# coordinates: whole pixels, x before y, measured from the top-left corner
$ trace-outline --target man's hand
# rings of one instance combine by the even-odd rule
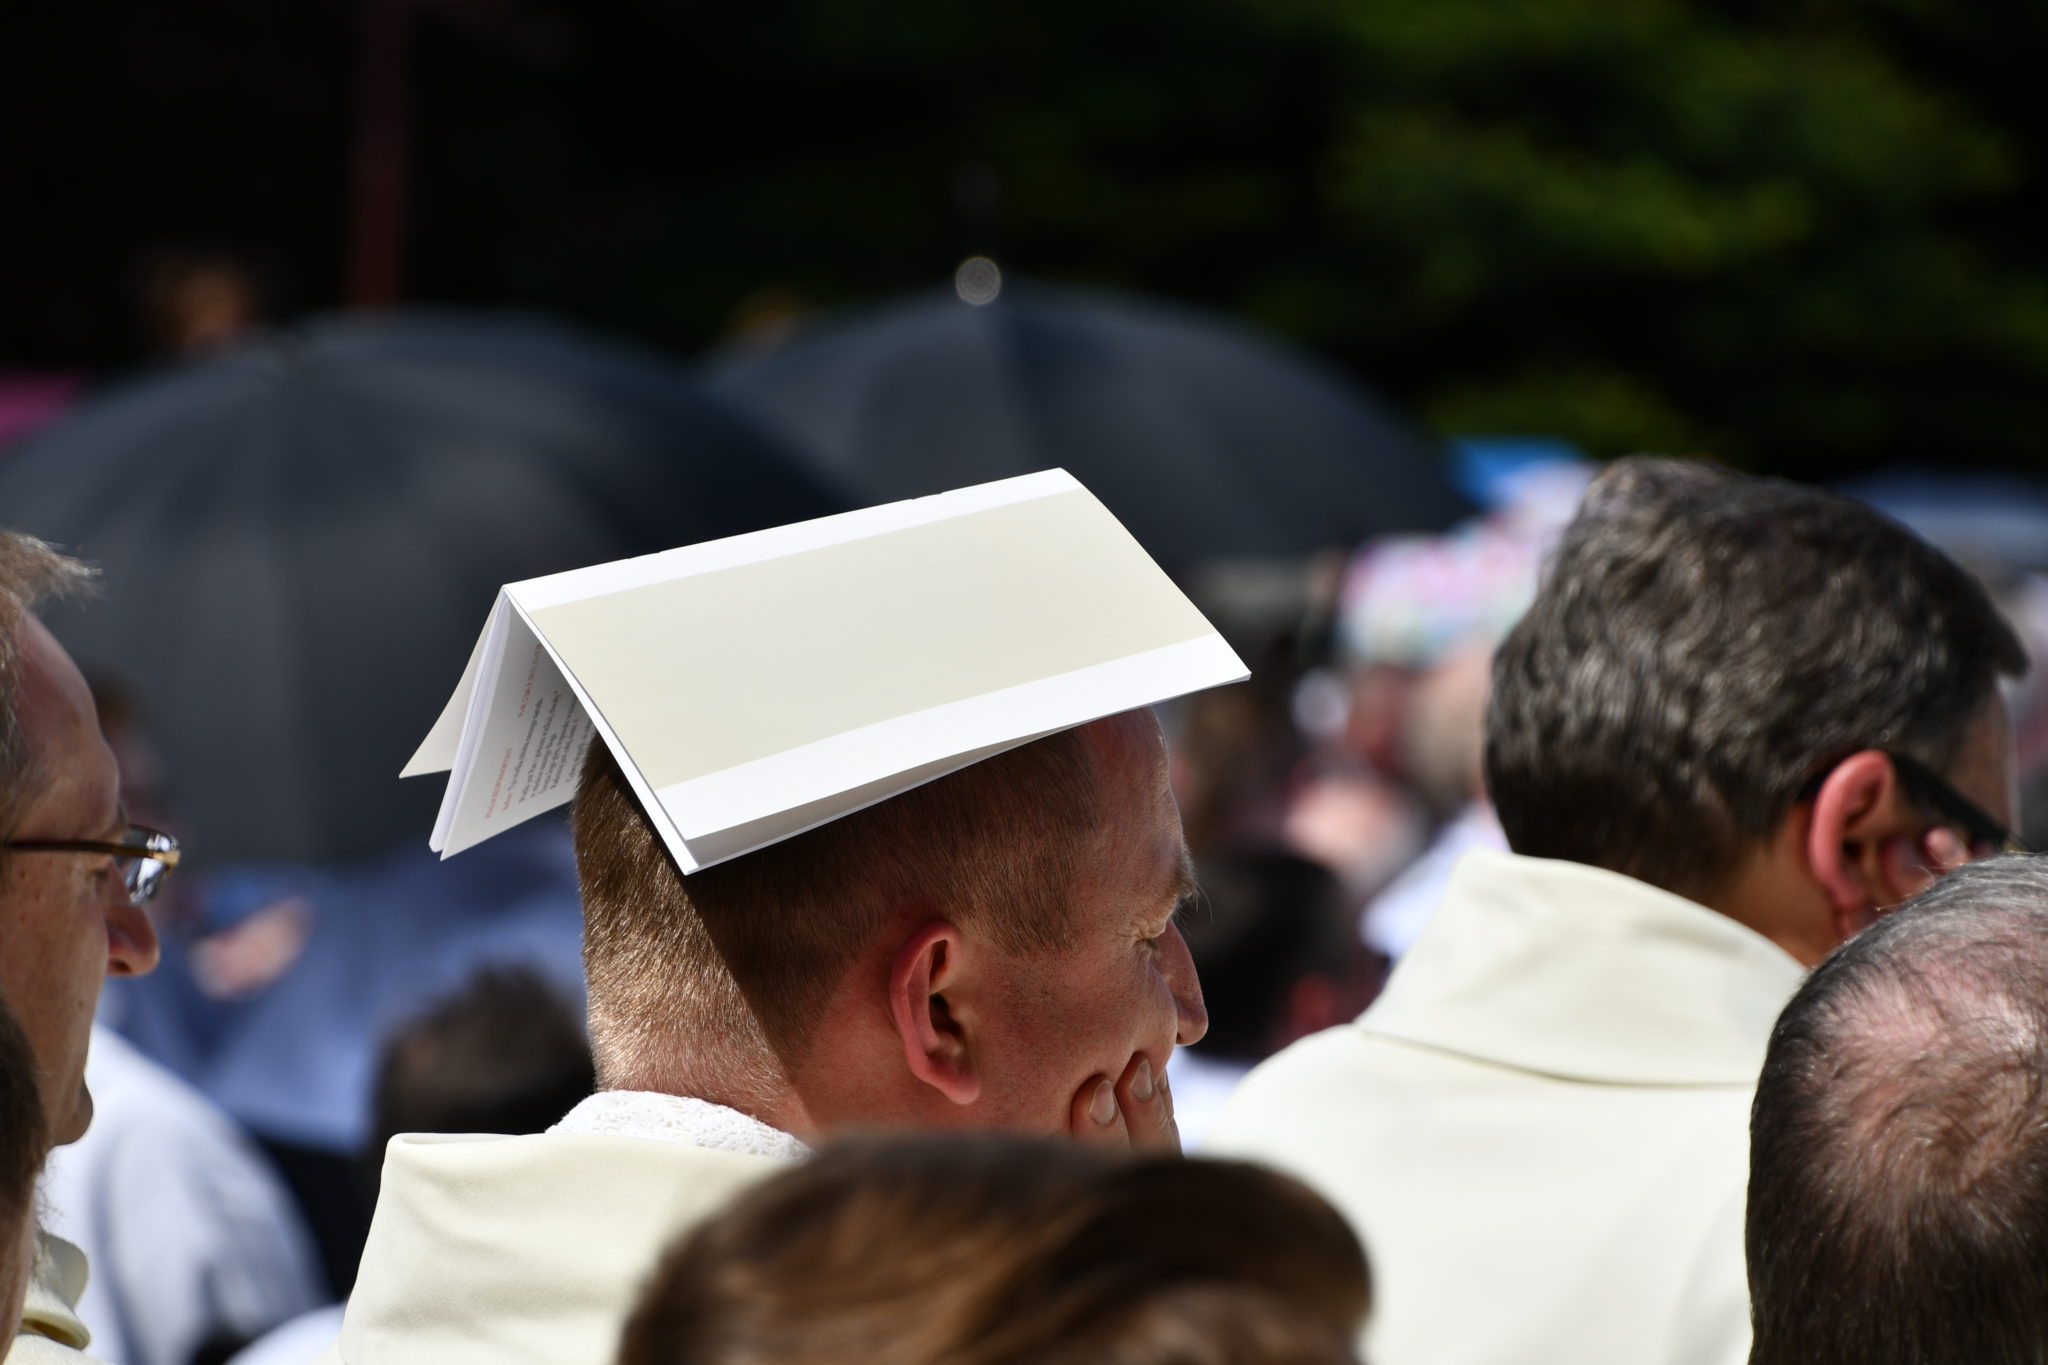
[[[1180,1153],[1181,1147],[1165,1073],[1143,1054],[1133,1057],[1114,1084],[1104,1075],[1093,1076],[1079,1089],[1071,1105],[1070,1131],[1075,1140],[1092,1145],[1109,1145],[1145,1151]]]

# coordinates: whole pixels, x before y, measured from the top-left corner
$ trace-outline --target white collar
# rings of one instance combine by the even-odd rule
[[[738,1110],[699,1099],[654,1092],[617,1090],[597,1092],[581,1102],[548,1131],[559,1134],[605,1134],[640,1138],[708,1149],[794,1161],[810,1156],[812,1150],[800,1140]]]
[[[1804,968],[1779,946],[1727,916],[1639,881],[1589,866],[1476,848],[1458,861],[1438,907],[1374,1004],[1356,1022],[1361,1030],[1506,1066],[1573,1080],[1641,1085],[1754,1085],[1776,1017],[1804,977]]]

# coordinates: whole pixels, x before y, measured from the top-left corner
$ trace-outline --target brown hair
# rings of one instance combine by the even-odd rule
[[[595,1081],[589,1048],[577,1013],[538,972],[524,965],[488,966],[391,1033],[381,1050],[372,1091],[374,1144],[368,1153],[379,1165],[390,1137],[410,1132],[528,1134],[544,1131],[592,1091]]]
[[[45,598],[78,595],[91,583],[93,569],[60,553],[38,538],[0,529],[0,832],[10,832],[38,781],[33,747],[21,724],[17,708],[23,620]]]
[[[1008,751],[819,828],[683,878],[602,740],[591,744],[572,818],[583,901],[591,1034],[601,1082],[609,1085],[651,1049],[685,1035],[700,1052],[716,1039],[724,1059],[800,1058],[830,993],[893,905],[926,905],[960,922],[982,922],[1003,945],[1022,951],[1055,948],[1072,934],[1067,894],[1104,839],[1096,760],[1082,731],[1066,731]]]
[[[925,1138],[847,1142],[753,1189],[669,1250],[627,1328],[618,1365],[817,1365],[854,1360],[897,1365],[1039,1365],[1110,1361],[1141,1365],[1341,1365],[1370,1304],[1365,1253],[1340,1215],[1293,1179],[1250,1164],[1127,1155],[1011,1137]]]

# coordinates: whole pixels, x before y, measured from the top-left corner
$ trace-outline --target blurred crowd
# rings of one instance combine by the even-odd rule
[[[1199,890],[1155,934],[1174,1019],[1157,1074],[1142,1042],[1071,1097],[1075,1144],[1028,1141],[1039,1121],[961,1119],[993,1081],[948,1070],[947,1040],[1009,1017],[923,958],[931,1015],[773,999],[797,964],[886,962],[867,941],[745,927],[786,904],[859,899],[889,875],[1031,881],[1017,848],[921,848],[918,819],[1002,830],[1058,763],[1094,774],[1152,739],[1090,728],[1005,755],[930,788],[966,817],[930,813],[908,795],[741,862],[754,879],[677,876],[651,841],[632,852],[637,806],[594,760],[575,808],[442,862],[405,805],[409,838],[320,843],[350,817],[247,795],[252,825],[296,832],[208,856],[204,784],[246,771],[189,738],[167,691],[83,625],[146,592],[145,614],[230,615],[229,588],[279,595],[285,582],[178,576],[196,551],[107,555],[107,602],[61,605],[67,563],[23,541],[4,577],[5,936],[67,895],[111,895],[109,980],[97,1004],[42,1002],[66,965],[0,939],[17,1027],[0,1012],[1,1198],[23,1361],[91,1356],[127,1365],[292,1365],[427,1360],[1070,1362],[2035,1361],[2048,1343],[2048,1201],[2038,1069],[2048,1049],[2048,879],[2013,851],[2048,840],[2048,571],[2048,529],[1997,488],[1874,482],[1841,496],[1675,461],[1598,466],[1559,442],[1505,437],[1456,444],[1436,525],[1295,550],[1248,533],[1223,553],[1162,560],[1251,668],[1252,680],[1159,707],[1170,788]],[[273,682],[142,641],[268,763],[326,771],[270,731]],[[850,498],[832,457],[799,478],[732,458],[695,504],[798,518]],[[106,413],[62,385],[12,395],[41,433],[0,455],[47,484],[51,452]],[[206,355],[247,326],[251,300],[195,269],[180,349]],[[1053,973],[1020,1037],[1054,1054],[1094,1016],[1079,978]],[[64,1008],[89,1020],[89,1125],[67,1110],[50,1049]],[[392,580],[347,588],[398,618],[434,590],[422,561],[364,542],[342,556],[396,560]],[[249,362],[267,377],[349,360],[375,340],[343,328]],[[92,724],[118,765],[118,809],[55,756]],[[70,850],[121,874],[116,892],[50,889],[39,857]],[[301,631],[375,653],[377,616],[340,610]],[[862,1020],[885,1020],[917,1103],[887,1090]],[[314,647],[341,700],[385,681]],[[732,393],[788,380],[798,361],[770,355],[726,384]],[[309,453],[283,496],[332,510]],[[64,540],[62,523],[17,515],[0,479],[0,521]],[[447,320],[398,370],[460,348]],[[542,568],[481,555],[485,588]],[[334,713],[340,749],[367,747],[372,723]],[[669,1169],[654,1145],[686,1146],[709,1164]],[[511,478],[461,488],[478,505],[510,496]],[[874,1130],[1010,1129],[950,1140]],[[664,524],[617,553],[690,537]],[[468,1133],[529,1142],[471,1153]],[[660,915],[697,935],[656,942]],[[818,1079],[821,1055],[862,1086]]]

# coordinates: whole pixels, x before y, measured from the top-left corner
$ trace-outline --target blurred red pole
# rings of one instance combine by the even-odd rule
[[[362,0],[361,69],[352,180],[351,218],[345,299],[353,307],[375,307],[396,303],[400,293],[403,263],[407,145],[407,79],[409,34],[408,0]]]

